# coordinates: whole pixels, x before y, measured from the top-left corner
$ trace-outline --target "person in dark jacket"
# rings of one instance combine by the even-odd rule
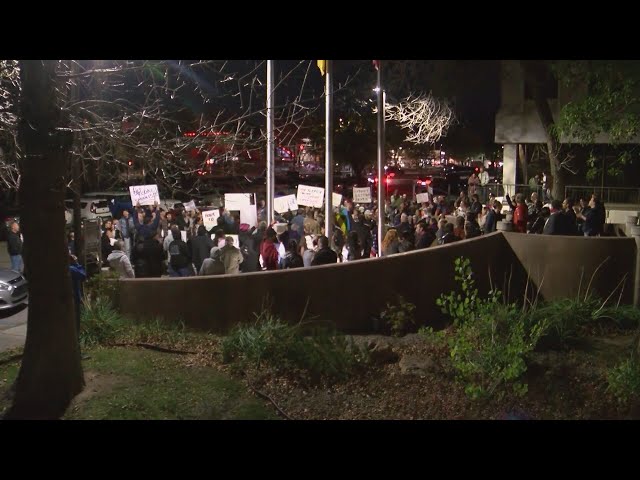
[[[318,237],[318,246],[319,250],[317,251],[311,264],[312,266],[336,264],[338,258],[335,252],[329,248],[329,240],[325,235]]]
[[[192,265],[191,254],[186,243],[181,238],[180,230],[176,225],[171,229],[174,240],[170,244],[168,249],[169,253],[169,275],[172,277],[185,277],[192,276],[193,272]]]
[[[239,236],[240,249],[244,258],[244,260],[240,266],[240,269],[242,273],[260,271],[259,257],[259,253],[255,246],[253,234],[255,227],[250,230],[246,231],[241,230]]]
[[[157,201],[152,210],[152,216],[150,217],[145,215],[141,224],[137,214],[133,215],[134,224],[138,235],[142,240],[149,238],[153,238],[158,230],[158,226],[160,221],[160,217],[155,210],[156,210],[157,206]],[[179,239],[180,234],[178,234]]]
[[[360,236],[355,228],[349,233],[347,241],[347,246],[348,254],[347,261],[351,261],[358,260],[362,258],[362,247],[360,241]],[[355,223],[351,225],[355,225]]]
[[[474,194],[471,196],[472,202],[468,212],[473,213],[477,216],[482,212],[482,204],[479,199],[479,195],[478,194]]]
[[[206,229],[203,225],[199,225],[197,233],[197,236],[189,240],[191,246],[192,258],[196,271],[200,271],[202,263],[205,259],[210,257],[210,253],[211,249],[214,245],[214,243],[208,234]]]
[[[571,228],[570,219],[565,214],[562,209],[562,204],[558,199],[551,201],[551,214],[545,224],[543,230],[543,234],[550,235],[571,235]]]
[[[496,231],[497,227],[498,217],[498,212],[502,209],[502,205],[499,201],[495,200],[490,207],[486,217],[485,222],[483,226],[483,232],[486,234],[491,233]]]
[[[550,209],[547,207],[542,207],[538,217],[533,223],[530,229],[529,233],[534,234],[542,234],[545,224],[547,220],[550,216]]]
[[[594,194],[589,202],[589,207],[584,214],[582,213],[577,216],[583,221],[583,232],[584,236],[596,236],[601,234],[604,222],[602,218],[602,207]]]
[[[109,264],[107,259],[109,255],[113,252],[114,248],[112,244],[112,240],[115,240],[115,232],[112,228],[110,229],[105,229],[101,236],[101,250],[103,262],[103,266],[108,266]]]
[[[426,222],[421,221],[417,224],[416,229],[416,238],[415,249],[421,249],[430,247],[433,243],[435,239],[435,235],[432,230],[427,227]]]
[[[7,247],[11,262],[11,269],[22,273],[24,268],[22,256],[23,250],[23,243],[20,234],[20,225],[15,221],[11,223],[7,238]]]
[[[285,256],[283,260],[283,269],[300,268],[304,267],[303,259],[298,250],[298,244],[296,240],[290,239],[287,245],[286,252]]]

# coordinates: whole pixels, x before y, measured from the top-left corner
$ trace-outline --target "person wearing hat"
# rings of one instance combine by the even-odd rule
[[[221,248],[221,260],[224,265],[226,274],[240,274],[240,266],[244,259],[240,250],[234,246],[234,240],[232,236],[227,236],[225,246]]]
[[[225,274],[225,268],[224,264],[221,259],[221,250],[218,246],[213,246],[210,251],[210,257],[204,260],[198,274],[199,276],[220,275]]]

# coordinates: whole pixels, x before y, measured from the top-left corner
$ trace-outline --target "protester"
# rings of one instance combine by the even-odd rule
[[[117,240],[114,245],[113,250],[107,257],[107,261],[111,268],[119,274],[120,278],[135,278],[135,274],[130,261],[124,250],[124,242],[121,240]]]

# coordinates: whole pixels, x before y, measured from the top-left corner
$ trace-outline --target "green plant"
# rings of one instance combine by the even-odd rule
[[[292,326],[283,322],[265,308],[260,314],[256,314],[256,322],[251,325],[239,325],[222,341],[223,361],[227,363],[238,360],[241,365],[248,365],[258,368],[266,365],[279,372],[289,372],[302,371],[309,375],[312,381],[323,379],[344,379],[355,371],[357,367],[367,361],[367,356],[364,350],[355,346],[351,340],[326,327],[300,323]]]
[[[387,303],[386,308],[381,314],[381,319],[388,328],[389,326],[391,333],[395,336],[404,336],[416,324],[414,315],[415,305],[409,302],[406,302],[402,296],[398,296],[397,304]]]
[[[91,277],[85,284],[84,287],[85,304],[97,301],[99,299],[109,300],[114,305],[118,305],[119,283],[119,273],[112,271],[104,271]]]
[[[454,334],[449,339],[450,354],[459,379],[465,383],[465,392],[472,398],[488,397],[496,393],[502,396],[503,390],[498,387],[510,388],[517,396],[527,393],[527,385],[519,381],[527,369],[525,358],[535,347],[544,328],[540,323],[529,330],[525,317],[515,303],[507,305],[495,302],[487,302],[480,308],[475,317],[458,326]]]
[[[638,361],[637,356],[632,356],[609,371],[607,376],[608,380],[608,385],[607,390],[611,392],[621,404],[628,404],[632,402],[640,400],[640,361]]]
[[[126,322],[119,313],[112,306],[109,300],[99,297],[93,302],[85,302],[84,307],[81,312],[80,335],[80,343],[82,348],[90,347],[95,345],[102,344],[114,343],[121,332],[125,327]]]
[[[501,302],[502,292],[495,289],[490,290],[486,298],[481,298],[476,287],[469,259],[461,257],[455,260],[455,280],[460,283],[461,291],[454,291],[440,297],[437,303],[445,314],[450,315],[454,321],[453,334],[448,337],[450,355],[459,380],[465,383],[465,392],[472,398],[488,397],[496,393],[502,395],[506,387],[518,395],[525,395],[528,386],[519,380],[527,370],[526,355],[534,349],[541,335],[547,329],[545,320],[531,325],[526,309],[518,307],[516,303]]]
[[[478,291],[475,287],[475,282],[469,259],[463,257],[459,257],[454,261],[455,279],[460,285],[461,292],[453,291],[446,295],[442,293],[435,303],[441,307],[442,312],[452,317],[455,326],[474,317],[478,308],[483,303],[478,295]],[[492,300],[497,298],[496,292],[492,291],[490,294]]]

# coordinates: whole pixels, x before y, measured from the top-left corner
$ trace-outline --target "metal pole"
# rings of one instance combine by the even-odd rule
[[[275,151],[274,124],[274,75],[273,60],[267,60],[267,161],[266,184],[266,215],[268,224],[272,223],[274,218],[273,201],[274,203],[275,181],[274,163]]]
[[[325,123],[326,127],[325,138],[325,235],[330,239],[332,235],[333,221],[333,207],[332,203],[333,181],[334,164],[333,157],[333,110],[332,106],[333,100],[333,95],[332,60],[326,60],[326,76],[325,97],[326,101],[325,108]]]
[[[384,140],[385,136],[384,127],[384,92],[382,84],[382,61],[378,61],[377,78],[377,86],[378,90],[377,107],[378,111],[377,128],[378,153],[377,162],[378,190],[378,238],[377,255],[382,257],[382,244],[384,232],[385,204],[385,191],[386,185],[384,175]]]

